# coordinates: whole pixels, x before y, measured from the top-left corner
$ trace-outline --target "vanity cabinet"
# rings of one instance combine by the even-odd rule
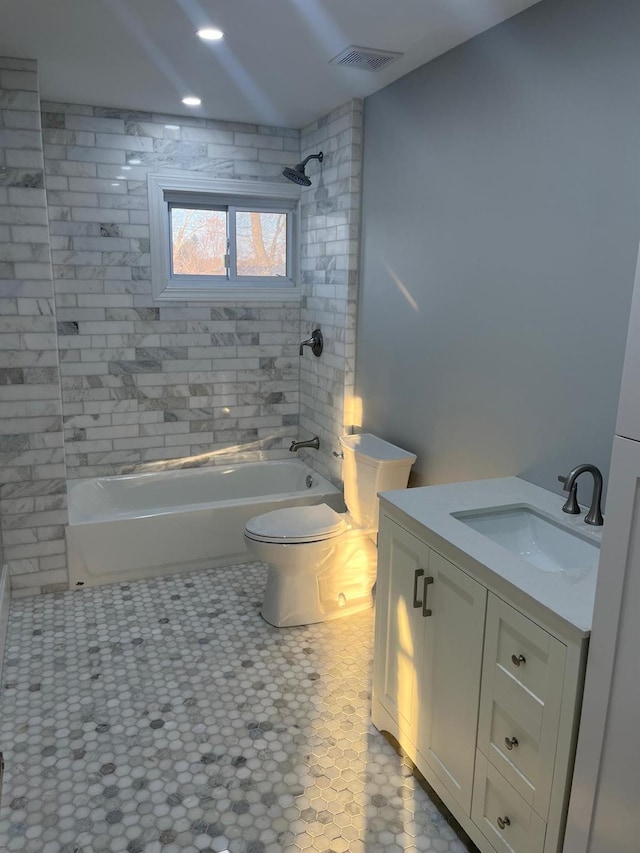
[[[376,727],[391,734],[483,853],[560,853],[587,643],[564,637],[518,607],[460,554],[454,563],[447,550],[424,528],[386,505],[380,514],[372,718]]]
[[[486,589],[399,525],[390,520],[380,539],[380,560],[387,570],[378,573],[374,687],[375,695],[397,722],[400,742],[410,742],[450,794],[466,809],[470,809],[474,767],[474,756],[486,598]]]

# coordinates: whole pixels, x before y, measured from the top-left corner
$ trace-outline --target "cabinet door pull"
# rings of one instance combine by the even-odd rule
[[[434,577],[427,576],[424,580],[423,600],[422,605],[422,613],[423,617],[428,617],[432,615],[432,610],[426,606],[427,602],[428,586],[434,583]]]
[[[514,666],[519,667],[523,664],[526,664],[526,657],[521,654],[517,656],[514,653],[511,657],[511,660]]]
[[[503,817],[505,818],[499,817],[497,819],[497,823],[500,829],[503,830],[507,827],[510,826],[510,820],[508,816]]]
[[[508,750],[512,750],[514,747],[518,747],[519,743],[516,737],[508,738],[507,736],[505,739],[505,745]]]
[[[417,596],[418,586],[418,579],[424,575],[424,569],[416,569],[414,573],[413,596],[413,608],[419,608],[423,606],[423,602],[419,600]]]

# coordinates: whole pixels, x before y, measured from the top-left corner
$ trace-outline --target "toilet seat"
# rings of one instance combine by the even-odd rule
[[[337,513],[326,504],[302,506],[279,509],[257,516],[249,520],[245,528],[245,536],[255,541],[279,544],[300,544],[323,541],[338,536],[348,527],[343,515]]]

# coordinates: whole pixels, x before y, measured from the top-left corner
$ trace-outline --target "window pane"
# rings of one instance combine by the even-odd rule
[[[253,276],[286,277],[287,273],[286,265],[287,251],[286,243],[287,233],[287,213],[280,213],[249,211],[237,211],[236,219],[237,276]]]
[[[171,206],[170,210],[171,220],[171,235],[172,267],[173,275],[226,275],[225,256],[227,249],[227,232],[226,211],[194,209]]]

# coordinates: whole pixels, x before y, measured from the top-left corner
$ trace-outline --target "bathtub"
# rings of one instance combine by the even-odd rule
[[[342,493],[327,480],[296,459],[127,475],[74,481],[69,482],[69,524],[66,531],[71,588],[153,577],[184,571],[226,565],[251,559],[245,545],[243,534],[245,524],[253,516],[282,507],[327,503],[338,511],[344,511]]]

